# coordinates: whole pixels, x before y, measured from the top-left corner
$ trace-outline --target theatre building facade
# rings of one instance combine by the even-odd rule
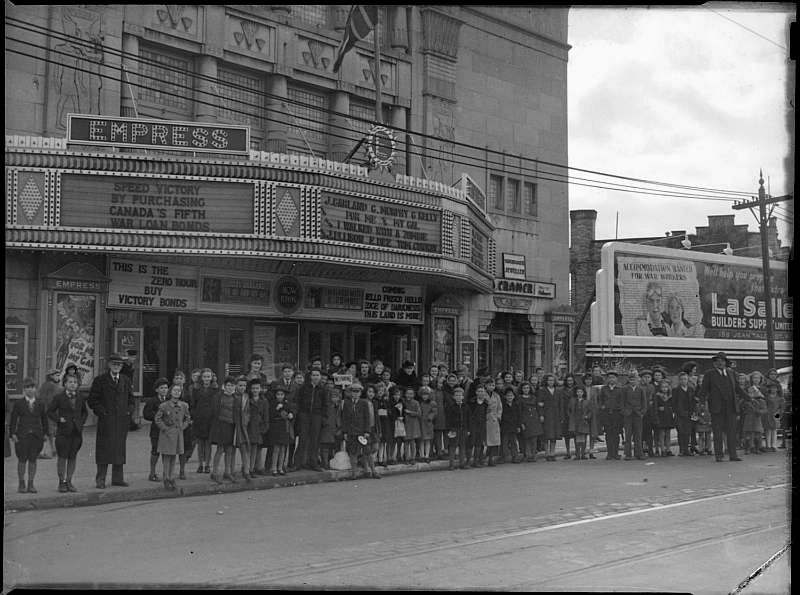
[[[104,368],[109,352],[135,350],[135,392],[150,395],[153,381],[179,368],[209,367],[219,375],[245,371],[251,353],[263,355],[267,377],[279,375],[282,362],[304,368],[312,358],[380,359],[394,370],[409,358],[422,369],[434,363],[494,370],[569,366],[573,317],[568,308],[566,230],[561,250],[549,227],[566,229],[567,204],[548,210],[562,196],[503,165],[456,165],[463,173],[443,175],[442,150],[449,138],[430,135],[415,148],[403,130],[431,130],[428,117],[440,103],[453,114],[457,101],[443,101],[453,89],[434,89],[421,100],[410,97],[419,80],[430,84],[431,61],[449,64],[454,77],[461,65],[447,47],[432,48],[432,39],[408,41],[415,22],[430,30],[438,19],[457,30],[481,15],[427,14],[414,7],[384,8],[389,40],[381,65],[390,73],[385,86],[384,130],[367,122],[375,85],[357,68],[370,52],[360,45],[345,59],[341,75],[332,75],[327,61],[341,38],[342,14],[325,5],[326,25],[311,27],[305,7],[248,7],[152,5],[132,7],[12,7],[7,62],[6,114],[6,388],[19,395],[24,375],[41,380],[46,369],[77,363],[86,387]],[[527,219],[512,212],[527,193],[539,202],[539,213]],[[347,154],[363,137],[366,141],[347,164]],[[449,168],[457,160],[451,131]],[[425,179],[438,168],[438,180]]]

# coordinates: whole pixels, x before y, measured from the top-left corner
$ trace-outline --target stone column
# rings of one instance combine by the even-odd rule
[[[219,95],[219,89],[217,81],[218,73],[217,66],[217,59],[211,56],[204,55],[199,58],[198,67],[199,76],[196,78],[195,89],[196,94],[195,109],[195,119],[200,122],[213,122],[217,120],[218,116],[218,109],[220,100]]]
[[[408,162],[411,154],[405,150],[408,140],[406,136],[407,124],[407,108],[397,105],[392,105],[390,113],[390,122],[391,126],[394,130],[397,150],[392,168],[393,173],[405,174],[410,169]]]
[[[139,52],[139,42],[138,37],[129,34],[123,33],[122,46],[123,51],[122,58],[122,64],[121,115],[123,117],[136,117],[137,113],[138,79],[139,68],[138,64]]]
[[[387,7],[390,12],[390,24],[391,28],[390,39],[392,48],[406,52],[408,47],[407,8],[399,5],[392,7]]]
[[[349,94],[343,91],[335,91],[332,96],[331,105],[332,112],[330,116],[329,143],[330,159],[338,162],[342,162],[358,141],[352,131],[350,125],[346,116],[338,114],[349,114]]]
[[[272,75],[268,81],[267,117],[265,151],[280,153],[287,153],[289,121],[288,112],[288,89],[286,76],[281,75]]]

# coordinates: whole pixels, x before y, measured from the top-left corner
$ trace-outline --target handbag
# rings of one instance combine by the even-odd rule
[[[399,419],[395,419],[394,432],[395,437],[406,437],[406,431],[404,421],[398,418]]]

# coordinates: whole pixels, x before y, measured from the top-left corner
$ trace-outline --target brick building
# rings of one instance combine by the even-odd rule
[[[606,243],[614,241],[657,246],[663,248],[684,249],[683,242],[688,239],[691,243],[690,250],[697,252],[720,253],[729,246],[737,256],[761,258],[761,237],[759,231],[750,231],[748,224],[735,224],[735,214],[713,215],[708,216],[708,225],[696,227],[694,234],[683,230],[667,231],[664,236],[605,239],[596,239],[596,228],[597,210],[570,210],[571,227],[570,264],[572,303],[578,315],[575,340],[575,361],[578,369],[582,369],[585,364],[585,347],[591,338],[589,307],[595,299],[596,273],[601,267],[601,250]],[[768,242],[773,259],[787,261],[789,257],[789,248],[782,245],[778,235],[775,217],[769,220]]]
[[[110,352],[133,347],[139,352],[137,390],[146,394],[155,378],[178,368],[211,367],[218,375],[243,370],[252,351],[264,355],[270,377],[283,360],[303,367],[311,357],[380,358],[395,370],[403,360],[491,368],[571,367],[572,316],[569,311],[568,198],[566,184],[538,179],[525,156],[567,163],[567,8],[381,6],[382,121],[392,129],[397,148],[390,170],[367,166],[369,155],[363,146],[347,164],[344,159],[375,122],[372,37],[355,45],[336,74],[332,68],[350,7],[345,5],[151,5],[8,5],[6,12],[6,386],[14,395],[24,374],[41,380],[43,370],[77,362],[88,385]],[[237,149],[208,152],[210,139],[243,134]],[[137,146],[125,135],[150,134]]]

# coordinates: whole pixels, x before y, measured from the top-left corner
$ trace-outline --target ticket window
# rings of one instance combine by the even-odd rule
[[[209,368],[216,374],[220,384],[226,375],[235,375],[246,373],[249,361],[251,340],[251,325],[249,320],[245,319],[213,318],[185,318],[181,327],[182,358],[187,376],[194,367]]]
[[[370,359],[372,345],[370,327],[340,324],[306,323],[303,328],[302,337],[303,343],[302,348],[303,360],[301,366],[308,364],[312,357],[320,357],[325,365],[330,362],[332,354],[339,353],[345,362],[363,359]]]

